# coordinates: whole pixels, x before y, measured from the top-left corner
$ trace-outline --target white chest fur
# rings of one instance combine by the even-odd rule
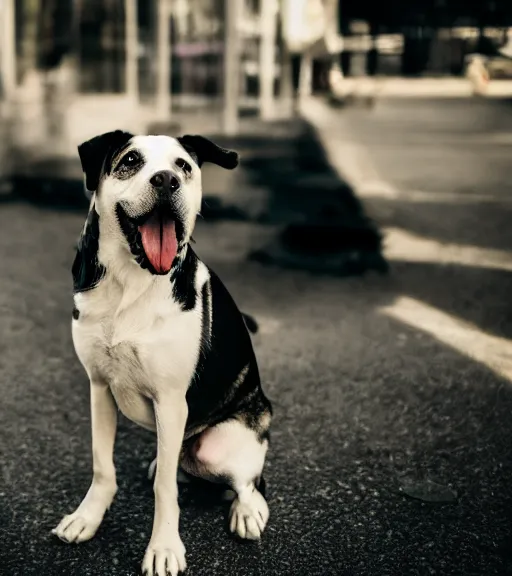
[[[172,286],[168,277],[150,277],[146,274],[140,277],[141,282],[130,282],[130,288],[124,287],[112,277],[106,276],[94,290],[75,295],[75,304],[79,312],[79,318],[73,321],[73,340],[77,354],[92,381],[108,383],[120,410],[126,417],[145,428],[154,429],[154,417],[151,399],[171,388],[186,392],[195,370],[199,352],[202,315],[200,297],[194,310],[184,312],[172,296]]]

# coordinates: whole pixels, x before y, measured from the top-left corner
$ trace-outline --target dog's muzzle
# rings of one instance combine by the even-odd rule
[[[140,216],[134,217],[130,216],[128,210],[123,207],[121,203],[117,205],[117,214],[122,229],[128,241],[132,253],[141,267],[146,268],[154,274],[167,274],[170,270],[177,255],[180,243],[183,237],[183,221],[177,209],[176,194],[180,189],[181,185],[179,178],[170,171],[159,171],[150,178],[149,183],[153,188],[155,201],[153,207]]]

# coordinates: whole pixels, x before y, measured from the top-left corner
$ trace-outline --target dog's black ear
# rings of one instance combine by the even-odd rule
[[[204,137],[197,135],[185,135],[177,139],[180,143],[187,151],[200,167],[205,162],[216,164],[226,169],[234,169],[238,164],[238,156],[237,152],[220,147],[210,140]]]
[[[122,149],[129,142],[133,135],[127,132],[116,130],[95,137],[81,144],[78,149],[83,171],[85,175],[85,181],[86,189],[91,193],[97,191],[102,170],[104,170],[108,173],[110,169],[110,164],[116,153]]]

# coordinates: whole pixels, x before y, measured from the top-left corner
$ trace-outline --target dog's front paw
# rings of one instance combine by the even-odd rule
[[[173,542],[162,543],[150,542],[146,551],[142,566],[142,572],[144,576],[177,576],[180,572],[185,571],[186,567],[185,552],[185,548],[179,536]]]
[[[244,539],[256,540],[260,539],[268,520],[269,515],[269,511],[267,503],[261,493],[256,488],[251,494],[249,498],[245,498],[242,503],[238,496],[233,502],[230,511],[230,531],[235,534]]]
[[[89,515],[77,509],[75,512],[64,517],[56,528],[52,529],[52,534],[56,535],[63,541],[69,543],[79,543],[91,539],[95,534],[103,518],[103,515]]]
[[[77,509],[71,514],[64,517],[56,528],[51,532],[65,542],[72,543],[79,543],[90,539],[94,536],[100,525],[106,512],[110,506],[117,491],[117,486],[114,478],[109,482],[101,482],[93,481],[89,490],[85,497]]]

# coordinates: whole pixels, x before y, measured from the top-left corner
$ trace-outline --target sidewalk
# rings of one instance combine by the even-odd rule
[[[374,87],[376,97],[385,98],[473,98],[472,86],[467,78],[424,78],[378,77],[372,78],[368,77],[363,80]],[[512,97],[512,80],[496,80],[490,81],[485,97],[494,98]],[[358,79],[348,77],[343,80],[343,87],[350,93],[358,85]]]

